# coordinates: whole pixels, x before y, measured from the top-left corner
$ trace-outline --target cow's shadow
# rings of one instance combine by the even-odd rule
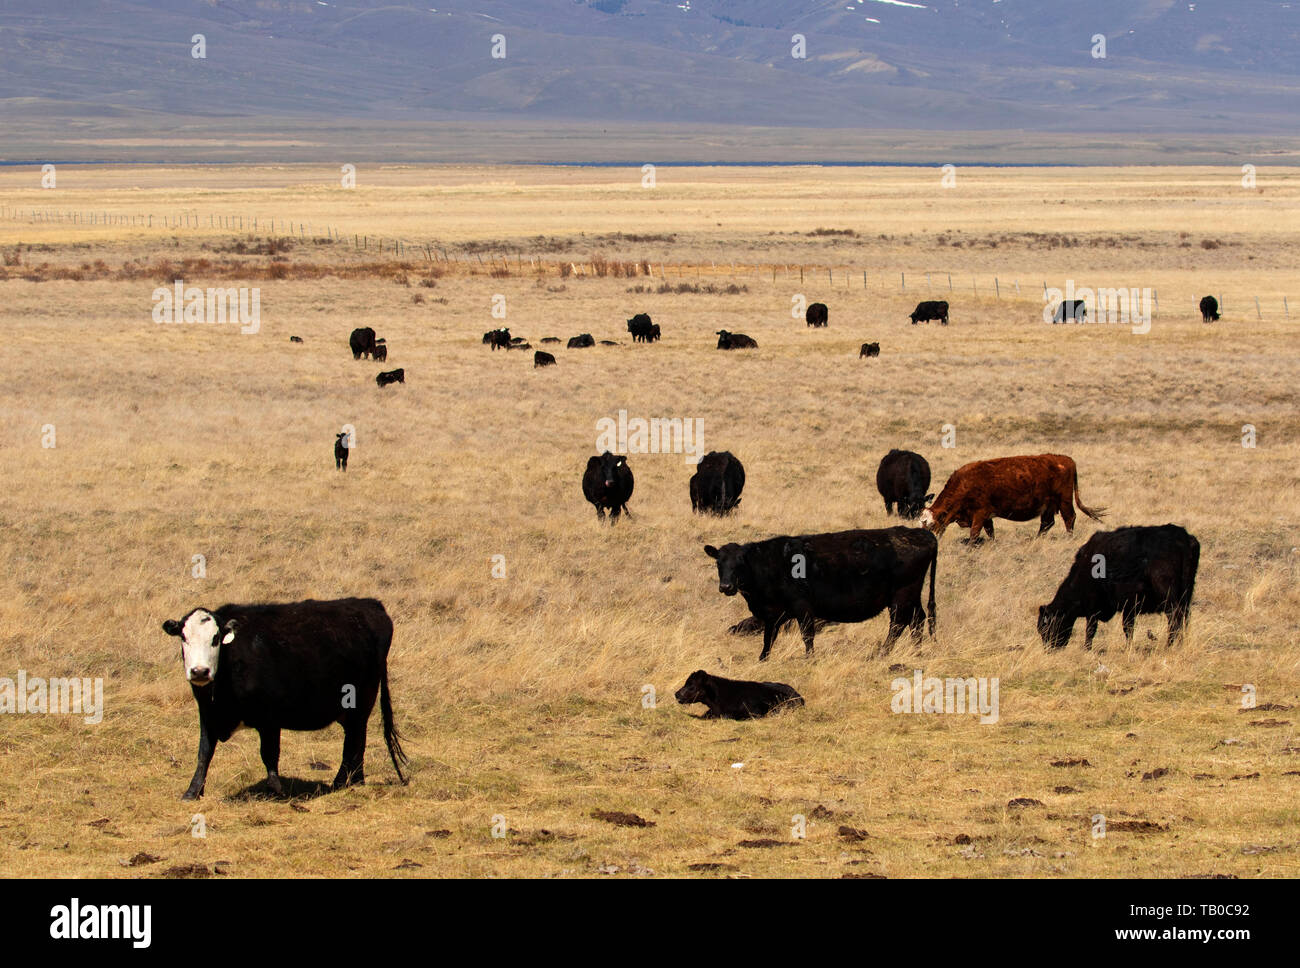
[[[283,792],[277,795],[269,788],[265,779],[252,784],[224,798],[229,802],[312,800],[334,792],[332,783],[291,777],[281,774],[280,779]]]

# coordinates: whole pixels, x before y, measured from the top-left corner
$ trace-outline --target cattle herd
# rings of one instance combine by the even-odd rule
[[[779,629],[796,622],[810,656],[816,632],[831,624],[863,622],[888,610],[889,624],[880,652],[887,651],[906,629],[920,643],[924,624],[935,637],[939,538],[953,523],[968,530],[972,548],[994,538],[994,517],[1017,522],[1039,519],[1038,536],[1053,528],[1058,513],[1071,536],[1078,510],[1100,522],[1106,509],[1086,506],[1081,499],[1076,463],[1066,455],[1017,456],[970,462],[954,470],[937,497],[929,491],[932,470],[921,454],[893,448],[880,461],[875,480],[886,511],[921,525],[773,537],[753,542],[703,546],[716,563],[720,593],[743,598],[752,614],[728,631],[764,635],[759,661],[767,660]],[[378,698],[388,752],[401,782],[406,759],[394,721],[386,667],[394,626],[379,600],[352,599],[194,609],[180,619],[163,622],[165,633],[180,638],[183,667],[200,712],[198,767],[183,798],[201,797],[215,747],[244,725],[258,731],[269,790],[281,793],[278,767],[280,730],[317,730],[337,722],[344,727],[343,757],[333,787],[363,782],[367,722]],[[1165,614],[1170,647],[1181,638],[1191,606],[1200,552],[1198,540],[1178,525],[1168,524],[1096,532],[1079,550],[1052,600],[1038,609],[1037,631],[1046,648],[1065,648],[1077,620],[1085,621],[1084,649],[1091,649],[1098,625],[1118,615],[1130,643],[1138,614]],[[679,704],[704,703],[707,718],[748,719],[803,705],[805,700],[788,684],[724,679],[699,670],[675,693]],[[740,503],[747,475],[741,461],[727,450],[705,454],[688,484],[693,513],[729,516]],[[581,481],[583,497],[612,525],[628,510],[635,479],[626,456],[605,452],[589,457]],[[387,360],[387,343],[367,327],[353,330],[348,340],[354,359]],[[661,329],[640,312],[626,321],[634,343],[661,340]],[[910,315],[910,321],[949,323],[947,301],[923,301]],[[532,348],[500,327],[482,335],[493,351]],[[757,348],[750,336],[719,330],[718,349]],[[1056,322],[1087,319],[1084,304],[1064,302],[1056,310]],[[334,435],[335,467],[347,471],[349,432]],[[807,327],[829,326],[827,305],[813,302],[806,311]],[[1205,323],[1219,319],[1218,302],[1209,295],[1199,303]],[[405,382],[403,368],[377,374],[378,387]],[[597,345],[589,333],[568,339],[570,350]],[[533,367],[555,366],[554,354],[536,350]],[[863,343],[859,357],[879,356],[879,343]]]

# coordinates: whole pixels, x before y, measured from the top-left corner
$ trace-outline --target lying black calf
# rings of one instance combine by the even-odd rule
[[[805,700],[790,686],[782,683],[733,680],[708,674],[703,670],[696,670],[675,694],[678,704],[704,703],[709,709],[702,718],[750,719],[764,716],[776,709],[786,706],[803,706]]]

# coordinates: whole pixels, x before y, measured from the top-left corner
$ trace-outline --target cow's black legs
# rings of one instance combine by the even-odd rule
[[[364,784],[364,756],[366,741],[366,727],[367,716],[356,716],[343,723],[345,732],[342,761],[332,787],[337,790],[355,784]]]
[[[1134,629],[1136,613],[1134,610],[1124,609],[1121,615],[1122,627],[1128,645],[1132,646],[1132,641]]]
[[[1187,618],[1187,610],[1180,605],[1175,605],[1167,612],[1168,624],[1168,635],[1165,647],[1171,647],[1181,639]]]
[[[985,520],[983,527],[988,536],[988,540],[993,540],[994,536],[993,518],[990,517]]]
[[[611,526],[616,524],[621,512],[620,506],[614,506],[610,512],[610,522]]]
[[[763,645],[761,653],[759,657],[759,662],[768,660],[771,649],[779,624],[777,618],[765,617],[764,622]]]
[[[1086,618],[1085,637],[1085,641],[1084,645],[1085,649],[1092,649],[1094,639],[1098,626],[1098,621],[1096,617],[1090,616]]]
[[[880,649],[880,654],[887,653],[899,637],[906,626],[906,622],[900,620],[902,610],[897,602],[889,604],[889,628],[885,639]]]
[[[814,616],[810,613],[804,613],[799,620],[800,631],[804,640],[806,656],[812,656],[814,649]]]
[[[605,517],[605,513],[603,508],[597,505],[596,510],[599,521],[603,522]]]
[[[893,503],[886,500],[885,505],[887,516],[893,514]]]
[[[267,786],[275,796],[283,796],[283,789],[278,773],[278,762],[280,751],[280,729],[267,727],[259,729],[261,757],[267,772]]]
[[[189,786],[180,799],[185,800],[195,800],[203,795],[205,786],[206,774],[215,751],[216,741],[201,723],[200,738],[196,770]]]

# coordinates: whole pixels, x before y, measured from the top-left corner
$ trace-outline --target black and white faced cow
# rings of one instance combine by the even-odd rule
[[[281,730],[315,731],[339,722],[344,728],[343,760],[333,783],[335,790],[364,780],[363,764],[368,720],[378,695],[386,744],[401,783],[407,782],[401,766],[407,762],[394,724],[386,664],[394,626],[379,600],[351,598],[333,601],[307,601],[285,604],[225,605],[213,611],[197,607],[181,619],[164,621],[163,631],[180,638],[183,668],[199,710],[200,730],[197,769],[182,799],[191,800],[203,795],[207,771],[217,745],[245,725],[258,731],[269,790],[278,796],[284,793],[278,772]]]
[[[904,629],[910,627],[918,643],[926,611],[920,603],[927,567],[929,571],[929,633],[933,637],[936,619],[934,590],[938,540],[923,528],[897,528],[779,537],[751,543],[704,547],[704,552],[717,561],[719,591],[729,596],[741,593],[755,618],[764,622],[764,640],[759,662],[767,659],[778,628],[791,618],[798,619],[807,654],[813,653],[815,619],[843,622],[867,621],[888,607],[890,624],[882,650],[888,650]]]

